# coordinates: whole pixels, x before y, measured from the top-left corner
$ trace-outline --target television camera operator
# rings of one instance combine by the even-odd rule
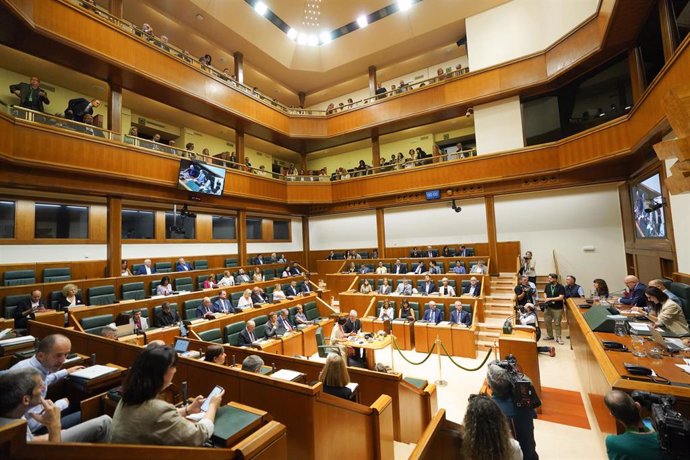
[[[519,442],[523,455],[523,460],[539,460],[536,450],[536,444],[534,436],[534,420],[536,416],[535,408],[540,406],[541,402],[538,397],[531,381],[518,370],[515,358],[510,355],[504,361],[492,361],[488,366],[487,381],[492,393],[492,399],[497,404],[508,419],[515,438]]]

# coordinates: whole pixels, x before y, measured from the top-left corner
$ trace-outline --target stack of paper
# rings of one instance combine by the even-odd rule
[[[95,365],[80,370],[75,372],[70,375],[70,378],[76,379],[87,380],[92,380],[117,371],[119,369],[111,367],[102,365]]]

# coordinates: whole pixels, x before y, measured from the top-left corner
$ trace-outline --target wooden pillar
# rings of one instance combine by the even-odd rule
[[[645,90],[646,84],[646,79],[642,57],[641,50],[638,46],[628,51],[628,61],[631,83],[632,101],[633,105],[637,103]]]
[[[236,77],[236,81],[242,84],[244,83],[243,74],[243,54],[240,52],[233,52],[234,64],[234,74]]]
[[[370,95],[371,97],[375,96],[375,94],[377,87],[377,75],[376,70],[377,70],[375,66],[371,66],[368,68],[369,80],[369,85]]]
[[[311,271],[313,268],[310,259],[310,247],[309,224],[309,216],[302,216],[302,235],[303,257],[303,263],[305,267]]]
[[[122,249],[121,246],[122,218],[122,198],[109,196],[107,199],[107,233],[106,237],[107,247],[107,255],[106,276],[113,277],[120,276],[121,272]]]
[[[300,153],[300,169],[305,172],[307,171],[307,154],[305,153]]]
[[[676,23],[673,7],[671,0],[659,0],[658,6],[659,10],[659,16],[662,41],[665,62],[668,62],[678,46],[679,39],[679,35]]]
[[[238,263],[241,266],[246,264],[247,254],[247,245],[246,222],[246,210],[238,210],[236,230],[237,230]]]
[[[244,129],[240,126],[235,127],[235,151],[238,163],[243,164],[245,157],[245,151]]]
[[[489,257],[491,262],[490,265],[490,274],[495,275],[499,273],[498,265],[499,266],[497,243],[497,238],[495,214],[494,201],[494,195],[490,195],[485,197],[485,206],[487,229],[488,237]]]
[[[380,146],[379,137],[377,133],[372,135],[371,139],[372,153],[372,163],[374,167],[380,167]]]
[[[385,221],[384,208],[376,208],[377,241],[379,258],[385,258],[386,256],[385,226]]]
[[[118,18],[123,18],[124,14],[123,8],[124,4],[123,0],[109,0],[108,11],[114,16]]]
[[[118,133],[122,133],[122,93],[121,86],[115,84],[111,82],[109,85],[108,94],[108,116],[107,129]]]
[[[301,92],[298,92],[299,102],[299,107],[304,109],[306,100],[306,95],[303,91],[299,91]]]

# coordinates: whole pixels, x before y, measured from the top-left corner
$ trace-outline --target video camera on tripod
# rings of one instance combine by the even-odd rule
[[[668,395],[661,395],[643,391],[633,391],[631,395],[634,400],[650,411],[653,424],[657,432],[659,441],[662,451],[672,458],[676,459],[685,459],[690,458],[690,421],[677,411],[673,407],[676,401],[674,396]]]
[[[516,407],[536,408],[541,406],[541,401],[530,379],[525,376],[519,369],[516,358],[510,353],[504,360],[493,363],[507,371],[509,379],[512,385],[511,398]]]

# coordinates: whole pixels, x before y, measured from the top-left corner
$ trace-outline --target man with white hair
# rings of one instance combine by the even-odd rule
[[[361,331],[361,322],[358,318],[358,314],[356,310],[351,310],[348,319],[343,327],[344,333],[351,335],[355,335]]]
[[[238,340],[239,346],[249,346],[257,340],[254,334],[255,326],[255,322],[251,320],[247,321],[245,329],[240,332]]]
[[[646,286],[640,282],[636,276],[630,275],[624,278],[624,282],[627,288],[627,291],[624,296],[618,299],[621,304],[643,308],[647,305],[647,299],[644,293],[646,289]]]
[[[151,260],[152,259],[145,259],[143,265],[137,268],[136,275],[148,275],[156,273],[156,271],[154,267],[152,267]]]

